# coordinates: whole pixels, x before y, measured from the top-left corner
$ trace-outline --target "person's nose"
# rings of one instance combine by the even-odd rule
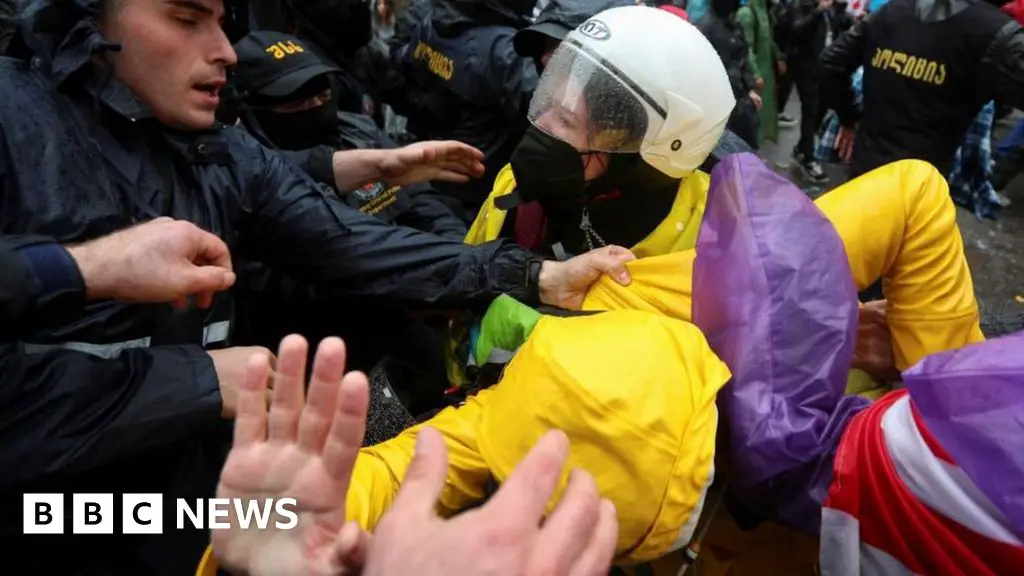
[[[211,63],[229,67],[233,66],[237,64],[237,55],[231,43],[223,31],[218,29],[213,42],[214,45],[211,51]]]

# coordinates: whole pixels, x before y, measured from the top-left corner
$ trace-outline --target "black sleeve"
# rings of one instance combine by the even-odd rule
[[[18,343],[0,346],[0,467],[0,484],[9,486],[59,472],[74,472],[97,466],[186,438],[197,431],[220,422],[221,399],[216,374],[210,356],[199,346],[174,346],[127,349],[111,360],[80,351],[63,349],[39,351],[30,349],[30,345]]]
[[[405,191],[411,200],[412,204],[410,208],[396,217],[396,224],[428,232],[456,242],[464,242],[468,230],[464,221],[456,216],[449,205],[444,202],[436,191],[428,186],[405,186]]]
[[[47,238],[27,236],[0,236],[0,341],[7,342],[18,338],[40,327],[55,325],[80,313],[85,303],[85,283],[74,261],[64,248]]]
[[[295,151],[278,150],[293,166],[298,168],[320,183],[336,189],[333,168],[333,155],[335,151],[330,146],[318,146],[313,148]]]
[[[537,260],[529,252],[513,244],[502,241],[473,246],[407,228],[389,225],[345,205],[335,195],[292,168],[278,156],[251,142],[251,159],[259,168],[258,181],[251,183],[249,217],[243,224],[243,234],[259,258],[285,273],[314,283],[327,282],[355,297],[386,299],[391,306],[439,306],[485,308],[497,295],[506,293],[527,303],[538,303]]]
[[[221,396],[211,357],[199,346],[129,348],[116,356],[100,357],[87,347],[68,342],[62,346],[29,343],[6,337],[0,347],[0,471],[0,485],[9,486],[54,473],[70,472],[96,466],[188,437],[200,429],[220,422]],[[0,314],[0,327],[16,337],[41,326],[60,325],[77,320],[83,312],[85,286],[76,265],[64,250],[45,239],[9,235],[0,237]],[[6,138],[0,138],[0,198],[13,189],[7,168]],[[74,271],[59,272],[69,261]],[[76,275],[77,281],[68,281],[69,275]]]
[[[869,20],[863,20],[841,36],[822,53],[820,60],[822,67],[821,87],[824,106],[836,112],[843,127],[853,127],[859,120],[860,113],[855,106],[855,98],[852,86],[852,75],[865,61],[865,46]]]
[[[396,17],[394,28],[394,32],[392,37],[386,41],[391,54],[395,54],[399,49],[408,44],[417,25],[429,18],[431,11],[431,5],[430,0],[413,0],[407,9]],[[392,67],[394,67],[394,61],[392,61]]]
[[[996,35],[982,60],[982,77],[991,90],[991,98],[1014,108],[1024,109],[1024,29],[1014,21],[1009,21]]]

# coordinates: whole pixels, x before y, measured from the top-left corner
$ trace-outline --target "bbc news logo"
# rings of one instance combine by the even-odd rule
[[[296,500],[291,498],[255,500],[235,498],[185,499],[177,498],[175,509],[176,529],[228,529],[234,524],[243,529],[256,528],[263,531],[272,525],[274,529],[287,530],[295,528],[297,524]],[[23,533],[28,534],[64,534],[65,518],[71,516],[73,534],[114,534],[116,511],[113,494],[73,494],[70,514],[66,511],[64,494],[23,494]],[[122,494],[121,499],[120,534],[161,534],[164,530],[164,497],[160,494]]]

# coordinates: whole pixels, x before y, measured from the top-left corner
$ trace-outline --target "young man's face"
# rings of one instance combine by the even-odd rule
[[[173,127],[185,129],[204,129],[214,125],[220,90],[226,81],[226,69],[236,63],[237,57],[221,26],[225,11],[221,0],[106,0],[110,3],[99,26],[107,40],[121,44],[121,51],[112,53],[117,78],[126,84],[154,113],[161,122]]]

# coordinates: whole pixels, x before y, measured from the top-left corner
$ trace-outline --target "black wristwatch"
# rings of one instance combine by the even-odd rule
[[[539,276],[544,259],[533,255],[527,263],[525,278],[524,293],[526,300],[524,303],[531,306],[536,306],[541,304],[540,297]]]

